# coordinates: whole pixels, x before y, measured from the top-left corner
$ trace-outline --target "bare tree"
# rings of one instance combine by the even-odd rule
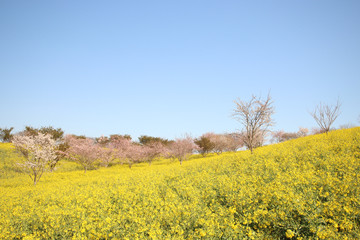
[[[314,111],[310,113],[311,115],[315,120],[319,126],[321,131],[326,133],[330,131],[331,126],[340,114],[340,110],[341,106],[339,100],[338,100],[335,106],[319,103],[321,104],[317,105]]]
[[[244,127],[243,134],[243,141],[246,147],[253,153],[253,149],[257,147],[262,145],[265,135],[268,131],[268,128],[274,124],[271,118],[274,112],[273,103],[269,93],[267,97],[264,101],[260,97],[252,96],[250,101],[246,102],[239,99],[235,101],[236,106],[234,110],[233,117],[239,121]]]

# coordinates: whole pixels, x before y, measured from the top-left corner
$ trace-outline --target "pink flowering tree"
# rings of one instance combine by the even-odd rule
[[[228,133],[230,134],[225,134],[225,136],[227,140],[226,151],[235,152],[240,148],[242,148],[244,145],[243,138],[242,140],[242,135],[238,133]]]
[[[93,168],[100,155],[99,146],[95,144],[95,141],[89,138],[79,137],[72,135],[67,135],[65,138],[66,143],[69,145],[67,152],[70,158],[73,159],[84,167],[85,174],[88,169]]]
[[[100,164],[104,167],[108,167],[118,156],[118,149],[116,149],[112,143],[110,138],[102,136],[100,137],[95,139],[98,149]]]
[[[45,171],[55,162],[57,158],[56,149],[57,148],[55,140],[51,136],[47,134],[38,133],[36,136],[17,135],[13,137],[13,144],[18,152],[20,152],[24,157],[25,161],[17,164],[22,167],[22,169],[28,174],[35,185],[39,180]]]
[[[299,137],[304,137],[308,135],[309,131],[307,128],[299,127],[299,129],[297,133]]]
[[[280,142],[284,141],[283,138],[283,137],[285,133],[283,130],[278,130],[280,131],[274,131],[271,133],[272,137],[271,141],[276,143],[280,143]]]
[[[208,134],[204,134],[210,141],[213,145],[213,149],[212,149],[215,153],[219,154],[227,150],[228,142],[229,139],[225,136],[227,135],[222,134],[206,133]]]
[[[110,163],[111,163],[117,158],[118,152],[117,154],[117,149],[112,148],[108,146],[102,146],[104,147],[98,146],[98,148],[99,158],[103,167],[108,167]]]
[[[176,139],[175,142],[171,143],[169,146],[169,155],[174,158],[176,158],[179,160],[180,164],[190,156],[193,152],[193,151],[198,150],[198,146],[194,143],[194,140],[190,137],[186,137],[181,139]]]
[[[149,164],[150,166],[152,163],[152,161],[165,155],[167,151],[167,148],[160,142],[152,142],[148,144],[143,146],[142,146],[144,154],[145,154],[145,159]]]
[[[57,129],[51,126],[38,128],[34,128],[30,126],[25,126],[25,130],[21,132],[21,135],[31,136],[35,136],[39,133],[51,135],[50,136],[55,140],[56,144],[56,153],[57,157],[55,161],[51,161],[50,165],[49,165],[51,173],[55,169],[58,162],[65,157],[66,150],[68,146],[67,145],[64,141],[64,132],[61,128],[57,128]]]
[[[278,143],[301,137],[307,136],[307,135],[309,131],[307,128],[302,128],[300,127],[298,132],[286,132],[282,130],[277,131],[273,132],[272,133],[272,142],[274,142]]]
[[[126,150],[125,157],[126,155],[126,160],[129,166],[129,168],[131,168],[133,164],[138,163],[144,162],[146,158],[146,149],[142,145],[134,143],[131,143]]]
[[[137,163],[142,162],[145,157],[145,153],[144,150],[141,145],[133,143],[130,138],[120,137],[112,140],[110,144],[113,149],[116,149],[116,156],[124,163],[128,164],[129,168],[131,168],[134,163]]]
[[[237,149],[242,148],[244,144],[240,134],[233,133],[231,134],[212,134],[208,136],[210,140],[214,145],[214,147],[213,151],[218,154],[220,154],[225,151],[237,151]]]

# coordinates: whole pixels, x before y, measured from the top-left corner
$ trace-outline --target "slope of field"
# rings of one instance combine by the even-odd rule
[[[347,130],[339,130],[326,134],[311,136],[257,149],[252,155],[247,151],[185,161],[181,167],[178,162],[162,161],[149,166],[145,164],[136,165],[131,169],[124,166],[115,166],[87,172],[79,171],[46,173],[35,188],[29,178],[20,174],[2,178],[0,185],[0,239],[208,239],[358,239],[360,235],[360,127]],[[10,169],[8,155],[2,145],[1,168],[2,174]]]

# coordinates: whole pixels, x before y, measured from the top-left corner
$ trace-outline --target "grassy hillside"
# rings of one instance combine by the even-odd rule
[[[248,151],[195,159],[185,162],[180,166],[178,162],[162,161],[149,166],[145,164],[136,165],[131,169],[125,166],[115,166],[87,172],[75,171],[77,166],[64,162],[57,172],[45,174],[35,188],[28,177],[16,172],[11,164],[15,158],[8,144],[0,145],[1,172],[0,195],[0,239],[174,239],[347,239],[357,239],[360,235],[360,128],[340,130],[326,134],[311,136],[257,149],[252,156]]]

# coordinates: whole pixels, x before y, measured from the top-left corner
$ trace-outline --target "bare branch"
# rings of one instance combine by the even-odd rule
[[[319,103],[321,104],[317,105],[314,111],[309,114],[314,118],[316,122],[319,126],[321,130],[321,132],[326,132],[326,133],[330,131],[332,125],[337,118],[340,114],[341,103],[338,100],[335,106],[333,106],[325,104]]]
[[[243,125],[244,129],[243,134],[243,142],[252,153],[255,147],[262,145],[265,135],[268,131],[268,128],[274,124],[273,120],[271,118],[274,112],[273,102],[269,93],[265,101],[253,95],[250,101],[246,102],[239,99],[235,102],[236,106],[234,110],[233,117],[239,121]]]

